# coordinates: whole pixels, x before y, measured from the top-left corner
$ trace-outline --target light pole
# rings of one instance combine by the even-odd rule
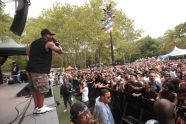
[[[113,18],[116,17],[112,14],[112,10],[111,5],[110,3],[109,6],[108,4],[104,10],[103,8],[104,12],[104,19],[102,20],[104,23],[104,27],[101,29],[105,30],[105,32],[110,34],[110,44],[111,46],[110,45],[111,50],[111,54],[112,64],[113,66],[115,61],[114,59],[114,55],[113,44],[112,37],[113,23]]]
[[[110,38],[111,50],[112,63],[113,65],[115,63],[114,56],[113,44],[112,39],[112,29],[110,32]]]

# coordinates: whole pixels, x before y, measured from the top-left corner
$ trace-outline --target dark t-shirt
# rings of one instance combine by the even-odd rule
[[[140,93],[142,91],[138,90],[134,90],[131,86],[138,87],[142,87],[142,84],[140,82],[136,82],[134,83],[127,83],[125,87],[125,91],[130,94],[135,93]]]
[[[19,70],[19,66],[17,65],[15,66],[13,66],[11,72],[12,70],[12,75],[18,75]]]
[[[151,91],[147,91],[144,89],[143,88],[142,93],[143,97],[147,99],[152,99],[150,98],[155,99],[156,99],[156,93],[155,92],[150,90]]]
[[[42,38],[39,39],[33,42],[32,43],[30,47],[30,52],[29,59],[26,69],[29,72],[40,73],[44,73],[48,74],[50,71],[52,59],[52,50],[46,51],[45,46],[48,41],[46,39]]]
[[[72,88],[72,84],[70,83],[65,83],[67,84],[63,84],[60,89],[60,93],[63,97],[67,97],[71,95]]]

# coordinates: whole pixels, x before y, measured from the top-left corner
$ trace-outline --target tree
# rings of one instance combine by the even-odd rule
[[[170,29],[167,31],[165,33],[162,37],[160,37],[161,42],[162,40],[162,50],[164,54],[170,52],[174,47],[175,46],[176,46],[180,48],[184,48],[185,50],[186,46],[186,22],[183,23],[178,25],[173,29]]]
[[[10,32],[9,28],[11,24],[12,18],[11,19],[10,15],[4,13],[4,8],[5,6],[2,2],[0,5],[0,26],[1,24],[0,31],[0,40],[2,40],[6,39],[7,36],[12,37],[15,39],[15,38],[19,38],[17,37]]]
[[[146,36],[148,37],[143,38],[136,43],[139,45],[140,51],[140,57],[148,57],[159,56],[161,54],[160,47],[161,47],[160,42],[159,40],[151,38],[152,37]]]

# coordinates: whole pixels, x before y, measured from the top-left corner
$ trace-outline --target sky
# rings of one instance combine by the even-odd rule
[[[144,31],[143,36],[149,35],[150,36],[154,38],[156,38],[163,35],[168,29],[173,29],[175,26],[180,24],[186,22],[186,9],[185,4],[186,6],[186,0],[115,0],[117,4],[116,10],[117,9],[122,10],[129,18],[134,20],[134,23],[135,29],[141,29]],[[29,0],[31,1],[31,5],[29,8],[28,17],[36,17],[40,15],[42,10],[45,8],[50,8],[56,1],[64,3],[69,3],[75,5],[83,5],[84,3],[90,1],[88,0]],[[15,13],[15,4],[16,3],[12,2],[10,3],[6,3],[5,12],[5,13],[9,13],[13,16]],[[7,0],[3,0],[1,1],[5,1]]]

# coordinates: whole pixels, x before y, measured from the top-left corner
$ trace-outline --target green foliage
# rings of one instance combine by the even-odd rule
[[[186,47],[186,22],[185,22],[182,24],[177,25],[174,29],[170,30],[167,31],[160,39],[162,42],[162,49],[163,53],[167,53],[171,51],[174,47],[175,46],[179,47],[177,48],[181,48],[185,49]]]
[[[4,4],[0,4],[0,40],[4,40],[8,37],[17,38],[14,34],[9,31],[9,28],[11,24],[12,18],[11,19],[10,15],[6,14],[4,14],[4,9],[5,5]]]
[[[141,52],[140,57],[148,57],[159,56],[161,52],[160,51],[160,42],[158,40],[154,39],[152,39],[152,38],[148,36],[138,41],[138,45],[140,46],[140,54]]]
[[[3,64],[1,68],[3,71],[10,72],[12,67],[12,62],[16,62],[17,64],[18,66],[19,64],[20,70],[25,70],[26,65],[27,61],[27,57],[25,56],[10,56],[12,57],[8,57],[7,61]]]

